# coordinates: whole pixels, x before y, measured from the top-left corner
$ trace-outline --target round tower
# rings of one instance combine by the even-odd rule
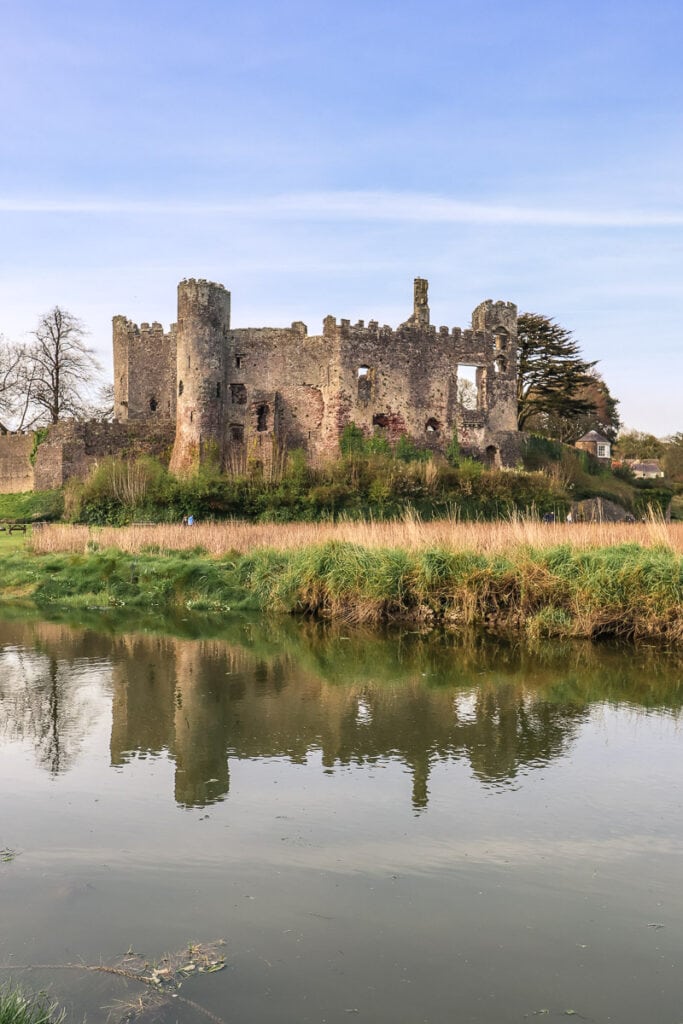
[[[202,462],[221,459],[224,435],[224,417],[227,337],[230,327],[230,294],[222,285],[202,280],[183,280],[178,286],[176,435],[170,466],[172,473],[185,473],[196,470]]]

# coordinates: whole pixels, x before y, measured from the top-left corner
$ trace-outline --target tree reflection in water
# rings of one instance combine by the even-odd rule
[[[73,632],[62,626],[47,623],[39,630],[30,629],[28,637],[4,640],[5,624],[0,623],[0,739],[30,743],[33,747],[38,763],[54,775],[67,771],[76,759],[83,740],[97,717],[99,698],[91,689],[92,666],[87,643],[74,643]],[[106,685],[110,672],[107,666],[98,665],[98,683]]]

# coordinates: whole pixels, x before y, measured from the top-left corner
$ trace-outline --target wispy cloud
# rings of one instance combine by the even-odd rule
[[[0,213],[15,214],[131,215],[140,216],[223,216],[253,220],[272,218],[313,221],[340,220],[502,225],[540,227],[615,228],[683,227],[683,209],[657,210],[529,206],[523,205],[467,202],[436,195],[363,191],[340,191],[281,194],[261,197],[250,196],[225,202],[220,200],[196,202],[170,199],[156,200],[97,197],[69,198],[34,198],[28,197],[0,198]]]

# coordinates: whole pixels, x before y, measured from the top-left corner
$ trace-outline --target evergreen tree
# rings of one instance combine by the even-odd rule
[[[564,443],[571,444],[590,431],[597,431],[613,443],[616,439],[621,423],[618,411],[619,401],[612,396],[607,385],[598,373],[594,372],[589,375],[588,382],[579,389],[576,398],[591,404],[593,408],[584,412],[553,412],[533,413],[526,422],[526,429]]]
[[[569,331],[545,316],[533,313],[523,313],[518,318],[518,427],[525,430],[532,417],[557,417],[571,419],[595,411],[595,403],[588,390],[595,379],[591,372],[596,364],[581,358],[579,346]]]

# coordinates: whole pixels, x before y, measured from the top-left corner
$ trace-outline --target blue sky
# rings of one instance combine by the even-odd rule
[[[18,341],[55,302],[83,318],[106,365],[110,362],[111,315],[122,312],[136,321],[174,320],[176,282],[186,276],[209,277],[231,288],[234,326],[283,325],[300,318],[317,334],[325,314],[397,324],[411,311],[413,276],[428,276],[433,322],[467,327],[472,308],[485,297],[515,301],[522,310],[546,313],[574,331],[587,358],[598,360],[627,426],[663,435],[683,429],[681,402],[683,299],[683,6],[680,2],[515,0],[290,2],[110,0],[0,0],[0,333]]]

